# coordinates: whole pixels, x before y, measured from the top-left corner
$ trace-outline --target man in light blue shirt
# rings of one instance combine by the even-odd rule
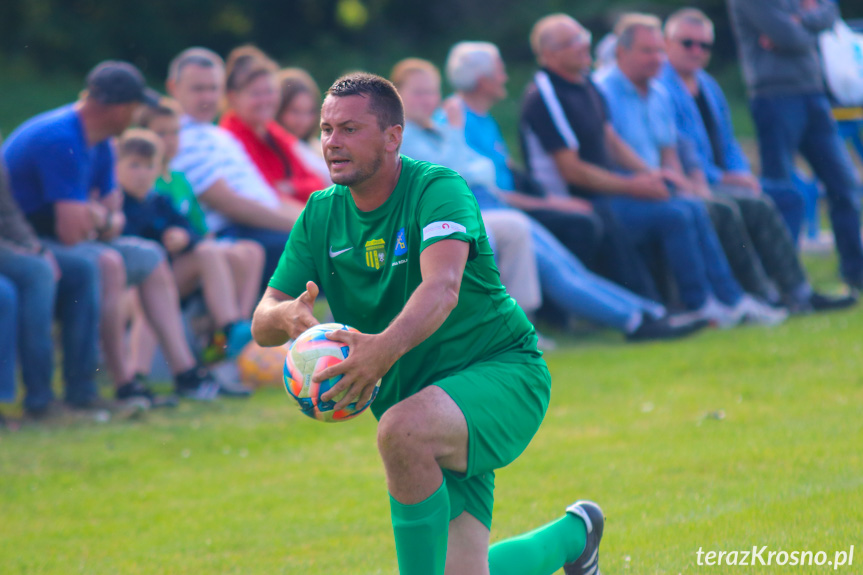
[[[669,96],[665,88],[657,82],[651,81],[646,84],[644,94],[617,66],[608,70],[598,85],[607,101],[611,116],[611,122],[616,131],[650,168],[658,169],[664,166],[663,155],[667,157],[676,151],[677,133],[671,109]]]

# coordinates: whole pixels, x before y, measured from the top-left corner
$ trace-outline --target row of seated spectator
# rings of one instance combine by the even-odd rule
[[[457,91],[435,115],[440,101],[440,74],[430,62],[410,58],[395,65],[391,78],[404,98],[406,117],[403,151],[410,156],[443,164],[458,170],[476,193],[492,236],[519,228],[512,221],[496,222],[509,206],[520,207],[534,217],[530,222],[543,289],[560,308],[626,332],[639,325],[632,315],[650,308],[617,286],[613,286],[629,305],[596,300],[602,285],[574,256],[583,254],[587,240],[566,241],[581,230],[585,237],[593,227],[588,215],[600,218],[606,235],[625,235],[622,245],[659,243],[676,281],[683,304],[694,316],[728,326],[745,319],[770,324],[784,320],[785,312],[762,302],[781,303],[795,311],[839,307],[853,304],[853,298],[834,299],[812,292],[788,229],[769,198],[757,193],[751,174],[730,171],[726,182],[709,187],[696,157],[685,172],[676,149],[685,147],[682,128],[678,139],[677,113],[655,76],[691,52],[679,40],[695,28],[712,36],[712,24],[699,10],[681,10],[668,20],[669,61],[665,61],[661,25],[656,17],[633,14],[620,19],[615,63],[596,87],[591,79],[590,34],[566,14],[547,17],[535,25],[531,42],[541,68],[525,95],[520,126],[525,155],[539,198],[513,190],[526,180],[515,176],[502,135],[488,110],[506,96],[506,72],[497,47],[481,42],[463,42],[451,49],[446,68],[449,82]],[[619,250],[613,256],[618,264],[639,266],[638,255]],[[638,276],[620,282],[650,296],[654,294]],[[501,274],[507,276],[505,254],[499,247]],[[541,216],[549,208],[560,227]],[[543,266],[545,257],[555,265]]]
[[[157,396],[145,381],[158,345],[174,373],[175,395],[208,401],[219,395],[246,397],[251,392],[236,381],[215,377],[207,367],[237,354],[250,339],[250,317],[264,284],[275,267],[291,227],[309,194],[330,184],[324,160],[312,143],[319,116],[320,93],[307,73],[293,68],[279,74],[276,65],[256,48],[242,47],[232,52],[227,65],[213,52],[199,47],[184,51],[171,64],[166,88],[177,100],[162,97],[146,87],[139,70],[127,63],[108,60],[89,73],[85,92],[77,103],[34,117],[16,130],[3,145],[4,164],[9,164],[10,188],[3,171],[1,203],[4,223],[0,259],[3,324],[19,328],[3,331],[0,385],[4,402],[15,398],[16,349],[21,359],[25,414],[35,420],[63,417],[70,412],[126,412],[130,402],[141,408],[176,405],[176,398]],[[180,302],[200,291],[209,319],[209,341],[196,357],[182,324]],[[55,307],[63,329],[65,402],[56,402],[51,387],[54,354],[51,333]],[[101,398],[94,384],[100,349],[114,384],[115,402]],[[277,116],[300,135],[299,139],[274,121]],[[223,95],[229,104],[216,127]]]
[[[231,52],[226,63],[209,49],[189,48],[172,60],[166,84],[171,100],[148,90],[138,69],[123,62],[104,62],[91,71],[81,101],[33,118],[13,132],[2,147],[12,192],[0,185],[0,311],[20,328],[3,331],[0,351],[0,400],[14,399],[15,338],[20,353],[27,414],[39,420],[63,409],[53,400],[51,320],[56,314],[63,328],[65,403],[74,408],[117,407],[101,399],[94,384],[99,342],[119,401],[144,401],[147,407],[176,404],[174,397],[157,397],[144,379],[158,344],[173,372],[176,394],[202,400],[250,394],[241,384],[214,377],[207,367],[236,355],[249,340],[251,311],[278,261],[289,232],[310,194],[331,184],[317,137],[321,95],[310,75],[299,69],[282,70],[259,49],[247,45]],[[713,37],[712,24],[699,10],[684,9],[671,16],[664,26],[653,15],[624,15],[615,29],[614,63],[593,76],[590,33],[568,15],[554,14],[537,21],[529,37],[539,68],[524,94],[519,129],[527,171],[516,169],[490,108],[507,96],[505,65],[495,45],[466,41],[452,47],[445,74],[455,93],[442,102],[440,73],[432,63],[412,57],[396,64],[391,76],[406,105],[402,153],[453,168],[465,178],[477,197],[505,285],[529,315],[549,306],[565,318],[582,318],[619,331],[632,340],[678,337],[712,324],[727,328],[745,321],[773,325],[792,313],[852,306],[855,297],[830,297],[814,292],[799,259],[793,233],[772,201],[786,188],[772,180],[764,195],[734,138],[722,89],[705,72]],[[179,303],[199,291],[210,319],[208,342],[198,356],[186,340]]]

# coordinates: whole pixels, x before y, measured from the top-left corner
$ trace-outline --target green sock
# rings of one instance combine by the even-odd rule
[[[585,524],[582,519],[574,515],[567,513],[564,517],[524,534],[497,543],[489,549],[489,563],[491,575],[550,575],[561,569],[564,564],[578,558],[585,548],[587,533]]]
[[[450,509],[450,502],[445,479],[440,486],[428,499],[413,505],[405,505],[397,501],[390,495],[391,514],[400,575],[443,575],[445,570]]]

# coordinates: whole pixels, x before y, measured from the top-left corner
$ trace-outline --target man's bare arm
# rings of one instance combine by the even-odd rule
[[[204,202],[212,209],[222,214],[234,222],[243,225],[267,229],[283,231],[290,231],[299,214],[302,209],[300,205],[285,204],[278,209],[271,208],[251,199],[242,196],[234,191],[221,177],[199,196],[200,200]]]
[[[400,357],[424,341],[440,327],[458,303],[461,283],[469,252],[469,244],[459,240],[443,240],[428,247],[421,253],[420,262],[422,281],[411,296],[403,309],[381,336],[386,345],[397,351]]]
[[[330,335],[330,339],[347,344],[351,351],[346,360],[317,374],[315,380],[321,381],[344,373],[343,378],[330,390],[322,396],[322,400],[328,401],[347,389],[346,396],[335,405],[336,411],[356,400],[362,405],[370,398],[376,382],[382,378],[399,358],[424,341],[441,326],[458,303],[461,282],[469,251],[469,244],[459,240],[443,240],[425,248],[420,257],[422,281],[406,303],[403,309],[387,328],[380,334],[366,334],[338,331]]]
[[[272,287],[267,288],[253,315],[252,328],[253,337],[258,344],[265,347],[282,345],[290,339],[294,339],[307,329],[319,323],[312,314],[315,299],[320,291],[314,282],[307,282],[306,291],[297,298],[293,298],[283,292]]]
[[[54,204],[55,224],[55,234],[61,243],[68,245],[73,245],[83,241],[95,238],[96,234],[93,214],[89,202],[83,201],[59,201]]]
[[[658,200],[668,198],[668,191],[661,177],[652,173],[639,173],[631,177],[616,174],[605,169],[582,160],[574,150],[565,149],[557,151],[553,156],[557,167],[561,175],[566,182],[580,187],[595,193],[606,195],[623,195],[641,199]]]

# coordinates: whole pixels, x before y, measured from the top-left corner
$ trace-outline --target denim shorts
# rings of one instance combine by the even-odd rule
[[[143,282],[156,268],[160,263],[166,260],[165,252],[159,244],[150,240],[132,236],[121,236],[106,242],[86,241],[70,246],[65,245],[52,238],[41,238],[42,243],[52,251],[60,251],[85,258],[98,263],[99,256],[105,251],[112,249],[120,253],[126,269],[127,281],[127,286],[136,286]]]

